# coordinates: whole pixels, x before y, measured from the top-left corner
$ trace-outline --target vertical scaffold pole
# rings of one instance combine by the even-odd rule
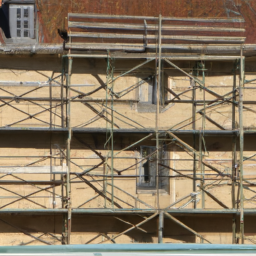
[[[158,243],[163,243],[163,237],[164,221],[164,213],[165,212],[161,211],[159,213],[159,219],[158,228],[159,226],[158,235]]]
[[[112,182],[111,191],[111,198],[112,208],[114,208],[114,130],[113,132],[114,126],[114,96],[112,92],[111,94],[111,184]],[[112,81],[111,87],[111,91],[114,92],[114,82]]]
[[[237,161],[236,146],[237,148],[236,141],[236,135],[234,135],[232,139],[232,189],[231,194],[232,204],[232,208],[235,209],[236,207],[235,189],[236,187],[236,171]],[[234,214],[232,220],[232,243],[235,244],[236,244],[236,214]],[[236,101],[236,76],[237,64],[237,60],[234,64],[234,68],[233,85],[233,101]],[[236,128],[236,108],[235,104],[232,104],[232,130],[235,130]]]
[[[111,115],[110,119],[111,119],[110,129],[109,129],[107,120],[106,123],[107,132],[106,135],[106,140],[107,149],[110,150],[111,162],[110,166],[111,176],[111,207],[114,208],[114,130],[114,94],[113,96],[114,88],[114,78],[113,80],[114,72],[114,60],[111,56],[109,51],[108,50],[108,54],[107,75],[107,80],[106,85],[107,83],[106,96],[106,107],[108,104],[108,93],[111,92],[111,111],[110,115]],[[108,150],[107,156],[105,160],[105,171],[107,170],[106,174],[107,172],[108,174],[108,164],[109,152]],[[107,188],[105,185],[105,191],[107,194]],[[106,204],[106,197],[105,199],[105,206]],[[110,137],[107,137],[109,133]]]
[[[68,210],[66,226],[67,227],[66,234],[66,244],[70,244],[71,226],[71,196],[70,175],[70,170],[71,166],[70,161],[71,153],[70,155],[71,138],[72,134],[71,127],[70,112],[71,114],[71,92],[70,88],[71,82],[71,78],[73,59],[69,56],[68,63],[68,71],[66,81],[67,88],[66,86],[67,107],[66,122],[68,130],[67,147],[66,161],[67,163],[66,188],[66,196],[67,204],[66,206]]]
[[[244,244],[244,202],[243,183],[243,160],[244,140],[243,117],[243,101],[244,81],[244,62],[243,51],[243,47],[241,47],[240,60],[240,71],[239,92],[239,124],[240,144],[240,194],[240,235],[241,243]]]
[[[61,89],[60,93],[61,97],[61,127],[64,128],[65,126],[64,108],[64,82],[65,68],[66,58],[63,57],[62,60],[62,71],[61,82],[61,86],[60,90]]]
[[[202,162],[203,162],[204,157],[203,154],[203,144],[205,147],[205,144],[203,142],[204,138],[205,124],[205,114],[206,116],[205,109],[206,106],[205,101],[205,89],[203,89],[203,95],[204,105],[204,109],[202,117],[202,133],[200,133],[200,146],[201,148],[200,153],[201,171],[202,174],[201,187],[204,188],[205,181],[204,183],[205,175],[205,167]],[[203,62],[200,66],[201,69],[202,67],[202,78],[204,86],[205,88],[205,65]],[[206,208],[205,207],[205,193],[206,192],[202,191],[202,209]],[[204,151],[205,153],[205,149],[204,147]]]
[[[66,57],[62,57],[62,73],[61,84],[62,82],[61,89],[61,118],[62,128],[66,127],[65,126],[64,107],[64,77],[66,77],[67,76],[66,71],[66,64],[65,66],[66,61]],[[62,174],[61,176],[62,184],[61,190],[62,202],[62,208],[66,208],[66,174]],[[65,213],[63,217],[62,234],[62,244],[66,244],[66,234],[67,220],[67,216]],[[65,161],[63,156],[60,151],[61,157],[61,165],[63,166]]]
[[[200,185],[203,189],[204,187],[204,171],[202,162],[203,160],[202,145],[203,147],[203,137],[202,130],[199,135],[199,170],[201,174],[201,183]],[[201,201],[202,210],[205,206],[204,204],[205,198],[205,194],[203,190],[201,192],[202,196]]]
[[[156,119],[156,124],[155,128],[156,136],[156,186],[157,190],[156,197],[156,203],[158,211],[160,209],[159,192],[159,158],[160,154],[159,149],[159,135],[158,131],[159,127],[159,105],[160,101],[161,81],[161,65],[162,51],[161,47],[162,27],[162,17],[160,13],[159,18],[159,27],[158,49],[159,50],[158,55],[158,72],[157,91],[157,100]]]
[[[50,106],[50,110],[49,114],[50,126],[49,125],[50,131],[51,131],[52,129],[53,125],[52,110],[52,81],[54,73],[53,73],[51,78],[49,82],[49,88]],[[50,132],[50,170],[51,180],[54,181],[55,181],[55,174],[52,174],[53,159],[52,156],[53,149],[52,144],[52,132],[51,132]],[[55,185],[53,188],[53,194],[52,203],[54,209],[56,204],[55,199],[56,201],[55,194]]]
[[[196,137],[197,137],[195,133],[196,127],[196,93],[195,82],[192,78],[190,81],[190,84],[193,89],[192,92],[192,102],[193,100],[192,109],[192,128],[194,133],[193,136],[193,148],[196,149]],[[197,173],[196,175],[197,165],[197,157],[196,153],[193,153],[193,192],[195,193],[197,188],[196,185],[196,181]],[[194,209],[198,208],[197,207],[196,196],[194,199]],[[193,71],[192,73],[193,77],[195,75],[195,71],[193,67]]]

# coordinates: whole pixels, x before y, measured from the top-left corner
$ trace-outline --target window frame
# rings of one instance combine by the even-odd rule
[[[149,166],[149,175],[146,176],[152,177],[154,174],[153,183],[152,181],[150,185],[150,178],[148,182],[145,181],[145,170],[142,165],[145,165],[146,161],[142,159],[146,156],[142,154],[144,149],[148,149],[147,156],[149,156],[149,160],[147,160],[147,161],[151,161],[156,160],[156,153],[152,153],[157,150],[155,146],[142,146],[144,145],[140,146],[139,157],[138,161],[139,161],[137,172],[136,177],[137,175],[136,186],[136,193],[139,194],[145,194],[156,193],[157,188],[156,179],[156,167],[155,170],[155,174],[154,171],[150,170],[150,165]],[[168,181],[166,185],[163,185],[163,180],[166,178],[162,177],[160,177],[158,181],[159,183],[159,192],[162,194],[168,194],[170,190],[169,186],[170,186],[169,178],[167,179]],[[169,160],[166,160],[167,155],[167,151],[165,147],[166,146],[163,146],[161,151],[160,152],[160,162],[165,163],[163,164],[169,165]],[[161,176],[161,174],[169,173],[169,169],[165,168],[159,168],[160,176]],[[152,168],[154,166],[152,165],[151,165]]]
[[[153,162],[156,158],[156,153],[152,153],[156,150],[156,147],[152,146],[141,146],[140,149],[140,155],[139,174],[139,179],[137,182],[137,188],[141,188],[156,189],[156,172],[154,175],[152,170],[153,166],[154,165],[150,165],[150,162]],[[147,163],[148,167],[148,175],[145,176],[145,167],[142,167],[146,165]],[[143,150],[147,150],[147,154],[146,156],[143,153]],[[147,156],[149,156],[148,158],[148,160],[141,160],[146,157]],[[147,182],[144,177],[148,177],[149,178]],[[150,157],[149,155],[151,154],[152,154]]]
[[[35,5],[33,4],[9,4],[9,23],[11,38],[20,40],[23,39],[35,39]]]

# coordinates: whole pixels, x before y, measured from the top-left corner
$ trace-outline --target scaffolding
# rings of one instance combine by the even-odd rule
[[[38,85],[33,89],[18,95],[1,87],[1,91],[8,94],[0,97],[2,103],[0,107],[7,106],[26,115],[23,119],[10,123],[0,129],[4,132],[16,131],[21,134],[48,134],[50,142],[49,154],[22,166],[0,168],[2,175],[0,188],[20,197],[1,206],[1,213],[54,214],[63,214],[63,227],[62,238],[50,233],[58,242],[69,245],[72,232],[72,215],[77,214],[108,214],[131,227],[111,237],[107,234],[100,233],[85,243],[93,243],[97,238],[102,237],[101,243],[116,243],[117,238],[135,229],[147,233],[142,225],[158,217],[158,243],[163,243],[165,218],[170,220],[198,237],[201,243],[213,243],[197,231],[180,221],[178,216],[198,214],[219,215],[227,214],[233,216],[232,231],[232,240],[233,244],[255,241],[244,233],[244,218],[246,214],[255,215],[255,210],[244,206],[244,188],[255,194],[253,189],[255,176],[244,178],[244,161],[252,160],[256,155],[244,156],[244,137],[250,138],[256,132],[252,129],[244,131],[243,115],[245,111],[256,114],[252,107],[255,101],[243,99],[244,91],[254,89],[249,86],[255,79],[245,80],[244,29],[240,27],[244,20],[236,19],[193,19],[158,17],[116,16],[72,13],[68,17],[68,31],[69,41],[63,45],[68,53],[62,56],[62,71],[56,77],[54,71],[46,83]],[[131,117],[120,112],[116,104],[127,103],[131,104],[139,102],[123,97],[138,89],[149,80],[155,85],[154,89],[155,101],[153,127],[149,128]],[[97,76],[100,86],[90,92],[84,92],[72,86],[71,77],[76,59],[89,59],[92,63],[96,60],[104,60],[107,67],[106,83]],[[206,71],[213,61],[225,62],[232,66],[233,85],[231,91],[221,94],[206,86]],[[148,174],[138,172],[146,161],[154,167],[155,176],[150,178],[155,187],[153,193],[154,205],[121,187],[117,180],[132,180],[135,188],[142,176],[148,183]],[[193,191],[168,205],[162,206],[163,183],[178,178],[191,181]],[[215,140],[218,135],[218,140],[227,139],[232,146],[230,150],[230,171],[214,164],[209,152],[215,150],[208,147],[208,138]],[[160,117],[162,110],[173,104],[187,104],[191,109],[189,117],[175,124],[164,130]],[[168,69],[189,79],[190,87],[180,93],[166,85],[164,72]],[[170,161],[178,161],[172,158],[164,159],[163,154],[173,146],[186,154],[188,159],[180,159],[192,163],[190,170],[180,170],[170,165]],[[78,126],[72,126],[72,104],[81,104],[97,115]],[[209,110],[231,106],[231,129],[227,128],[209,115]],[[81,183],[96,193],[79,204],[74,206],[72,188]],[[133,75],[140,76],[147,74],[146,78],[118,91],[115,85],[118,79]],[[9,184],[34,186],[37,190],[25,196],[5,188]],[[211,189],[231,186],[231,208],[222,199],[222,195],[215,196]],[[52,207],[48,207],[30,198],[40,192],[50,193],[52,200]],[[26,200],[40,207],[36,209],[12,209],[6,207],[20,200]],[[13,104],[25,101],[44,109],[32,114]],[[50,180],[29,180],[17,174],[50,174]],[[133,60],[137,65],[122,72],[118,71],[118,60],[124,61]],[[71,156],[73,148],[82,148],[92,152],[94,156]],[[46,244],[50,243],[4,220],[0,220],[38,241]],[[22,123],[28,120],[35,120],[49,127],[43,128],[29,127],[23,128]],[[135,224],[119,217],[120,214],[134,214],[143,218]],[[143,145],[150,149],[143,155],[125,156],[123,152],[136,151]],[[28,97],[29,94],[49,87],[49,97]],[[207,196],[219,206],[215,209],[209,209],[204,205]],[[115,163],[128,160],[134,163],[121,169],[116,167]],[[103,199],[97,208],[85,207],[99,198]],[[104,120],[106,128],[89,126],[99,120]],[[105,91],[106,98],[91,98],[100,91]],[[193,67],[183,69],[179,64],[188,62],[193,63]],[[104,154],[91,144],[91,139],[104,150]],[[45,113],[49,114],[49,122],[38,116]],[[81,159],[88,162],[87,168],[78,163]],[[57,197],[61,202],[61,208],[56,208]],[[66,146],[53,143],[57,140],[62,141]],[[54,90],[58,90],[60,97],[54,97]],[[119,146],[119,140],[125,140],[123,147]],[[37,166],[42,162],[47,162],[48,166]],[[41,102],[48,102],[50,107],[45,107]],[[207,129],[207,124],[211,125],[216,129]],[[101,172],[92,172],[100,168]],[[5,180],[9,176],[13,180]]]

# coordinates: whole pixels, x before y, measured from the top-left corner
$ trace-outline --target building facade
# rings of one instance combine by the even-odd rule
[[[255,190],[255,116],[254,83],[256,78],[254,72],[256,4],[252,1],[187,1],[183,0],[143,1],[89,1],[3,0],[1,9],[0,50],[0,118],[1,122],[0,133],[0,184],[0,213],[1,245],[72,244],[109,243],[255,243],[254,205]]]

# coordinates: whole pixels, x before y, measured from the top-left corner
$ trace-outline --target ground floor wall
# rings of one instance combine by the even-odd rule
[[[135,229],[120,236],[113,241],[106,241],[115,237],[120,233],[132,226],[128,222],[134,225],[142,221],[145,216],[131,214],[123,215],[93,215],[85,214],[83,215],[72,215],[72,222],[71,244],[84,244],[113,243],[114,241],[117,243],[158,243],[158,218],[153,219],[144,225],[140,226],[141,230]],[[62,228],[62,216],[58,215],[48,215],[44,216],[36,215],[29,216],[15,215],[4,215],[2,214],[0,218],[1,237],[0,241],[0,245],[38,245],[49,244],[56,245],[61,244]],[[208,216],[200,215],[175,217],[183,223],[202,235],[213,244],[232,244],[232,229],[233,215],[228,215]],[[164,219],[163,243],[201,243],[200,239],[190,232],[168,219]],[[256,237],[254,216],[246,216],[245,221],[245,234],[251,239],[244,242],[250,244]],[[238,216],[236,220],[238,223]]]

